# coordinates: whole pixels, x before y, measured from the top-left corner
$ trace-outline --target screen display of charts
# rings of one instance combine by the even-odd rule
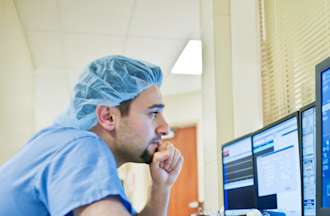
[[[257,175],[256,177],[258,186],[258,208],[270,213],[274,212],[278,215],[293,216],[302,216],[302,198],[301,185],[300,166],[299,149],[298,134],[297,117],[295,116],[270,127],[257,133],[253,137],[253,150],[255,157],[255,167]]]
[[[224,206],[227,213],[229,213],[228,209],[229,210],[247,209],[256,208],[256,190],[254,185],[253,168],[253,162],[252,149],[251,136],[244,138],[225,145],[222,150],[223,162],[223,170],[224,192]]]
[[[303,166],[303,174],[304,208],[304,216],[316,216],[316,122],[315,118],[316,116],[315,109],[316,108],[312,107],[302,112],[301,117],[301,126],[302,144]]]
[[[325,70],[327,71],[322,72],[321,78],[322,84],[321,89],[322,96],[321,100],[322,118],[321,122],[322,126],[322,144],[321,142],[322,148],[322,208],[330,208],[330,171],[329,167],[330,153],[330,69]]]

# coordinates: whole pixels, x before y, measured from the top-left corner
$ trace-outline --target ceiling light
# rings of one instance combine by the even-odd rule
[[[190,40],[185,47],[173,67],[171,71],[171,73],[176,74],[181,74],[198,75],[202,74],[202,44],[200,40]]]

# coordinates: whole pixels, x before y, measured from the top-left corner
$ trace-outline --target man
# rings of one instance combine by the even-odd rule
[[[76,85],[69,109],[51,126],[39,132],[33,136],[17,155],[0,168],[0,215],[53,215],[58,216],[63,215],[100,216],[107,215],[124,216],[136,214],[125,194],[117,174],[117,168],[127,162],[149,163],[152,179],[152,188],[149,202],[139,215],[166,215],[169,202],[170,191],[181,170],[183,159],[179,151],[172,144],[161,143],[161,136],[166,135],[168,131],[168,126],[162,113],[164,107],[159,89],[162,77],[160,68],[151,64],[121,56],[107,56],[91,63],[82,75]]]

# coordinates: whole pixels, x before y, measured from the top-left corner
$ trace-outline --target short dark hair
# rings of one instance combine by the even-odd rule
[[[133,102],[135,98],[129,100],[127,100],[120,103],[117,107],[119,110],[122,116],[128,116],[130,110],[130,106],[132,102]]]

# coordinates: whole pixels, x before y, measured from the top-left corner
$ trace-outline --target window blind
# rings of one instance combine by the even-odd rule
[[[261,44],[261,65],[263,100],[263,114],[264,124],[270,123],[286,115],[315,100],[315,82],[314,78],[315,72],[315,65],[324,59],[330,56],[330,0],[258,0],[259,19]]]

